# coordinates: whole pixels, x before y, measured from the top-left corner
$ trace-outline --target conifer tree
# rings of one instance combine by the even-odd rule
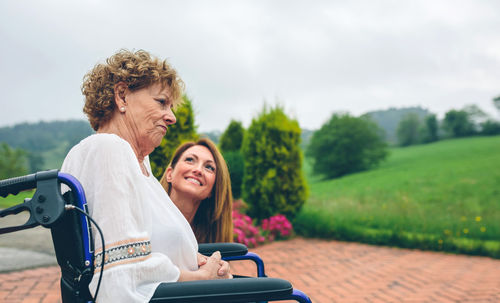
[[[221,136],[220,143],[220,147],[223,152],[234,151],[240,151],[242,143],[244,134],[244,129],[241,122],[233,120],[232,119],[227,128]]]
[[[232,119],[227,128],[221,136],[220,143],[219,145],[229,169],[231,181],[231,185],[233,197],[237,199],[241,197],[241,190],[244,173],[244,160],[241,151],[241,147],[245,131],[241,122],[233,120]]]
[[[279,213],[293,218],[305,202],[307,194],[306,183],[302,173],[302,154],[299,146],[301,130],[297,121],[287,117],[282,107],[277,106],[268,110],[266,106],[258,117],[254,118],[244,137],[242,148],[245,166],[245,175],[243,181],[243,198],[249,205],[249,215],[260,220]]]

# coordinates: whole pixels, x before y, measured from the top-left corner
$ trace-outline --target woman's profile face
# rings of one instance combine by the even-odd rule
[[[171,194],[174,196],[187,195],[191,198],[200,201],[205,199],[210,196],[215,183],[216,172],[217,168],[213,155],[207,147],[200,145],[194,145],[186,150],[181,156],[173,169],[170,166],[167,170],[167,181],[172,184]]]
[[[172,102],[168,87],[162,88],[161,84],[153,84],[151,86],[134,91],[130,91],[125,95],[126,107],[126,123],[128,128],[136,142],[134,142],[140,150],[144,151],[148,154],[153,151],[156,147],[160,145],[162,139],[166,134],[168,126],[176,122],[176,118],[172,111]]]

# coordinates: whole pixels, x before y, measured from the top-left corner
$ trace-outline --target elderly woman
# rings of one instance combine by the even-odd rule
[[[103,230],[105,245],[104,275],[98,297],[99,302],[148,302],[161,282],[170,282],[231,277],[227,262],[221,261],[218,251],[206,259],[197,254],[197,242],[189,224],[150,171],[148,155],[158,146],[170,125],[177,122],[171,108],[179,104],[183,85],[176,72],[167,62],[152,57],[145,51],[132,52],[123,50],[107,59],[105,63],[96,65],[84,78],[82,89],[85,99],[84,111],[96,133],[84,139],[70,150],[60,170],[71,174],[81,181],[86,193],[90,214]],[[101,269],[102,249],[98,233],[94,231],[96,254],[95,275],[90,285],[91,290],[96,288],[98,274]]]
[[[174,203],[181,211],[190,224],[199,243],[224,242],[232,242],[232,202],[231,183],[228,169],[224,159],[214,143],[208,139],[203,138],[195,142],[187,142],[178,147],[174,154],[170,163],[160,181]]]

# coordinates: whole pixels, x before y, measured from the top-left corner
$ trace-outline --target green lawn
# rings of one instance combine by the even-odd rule
[[[4,198],[0,196],[0,209],[6,208],[23,202],[25,198],[30,198],[34,195],[34,191],[30,190],[31,191],[26,191],[22,192],[15,196],[11,195],[8,196]]]
[[[389,158],[377,168],[370,171],[355,174],[332,180],[325,180],[311,175],[309,163],[305,162],[305,169],[310,188],[310,196],[302,212],[296,220],[297,231],[305,235],[327,237],[395,245],[476,253],[484,255],[483,250],[498,251],[492,254],[500,256],[500,175],[500,136],[446,140],[431,144],[391,149]]]

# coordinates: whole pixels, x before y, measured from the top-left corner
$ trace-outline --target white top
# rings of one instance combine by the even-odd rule
[[[161,185],[151,173],[149,177],[143,175],[136,157],[129,143],[115,134],[95,134],[86,138],[71,149],[63,163],[61,171],[72,175],[79,180],[85,191],[90,214],[103,231],[106,247],[106,258],[103,277],[97,299],[101,302],[148,302],[160,282],[174,282],[178,280],[180,273],[179,269],[194,271],[198,269],[197,262],[197,242],[188,222],[171,200]],[[96,271],[89,287],[93,295],[96,289],[102,258],[101,239],[94,226],[93,233],[96,252]],[[145,158],[144,163],[150,172],[149,159]]]

